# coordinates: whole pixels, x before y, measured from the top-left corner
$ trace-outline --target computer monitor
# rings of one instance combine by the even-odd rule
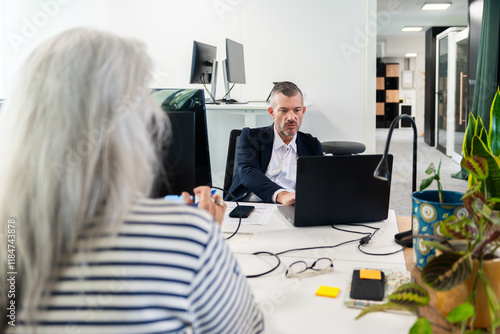
[[[227,100],[233,102],[238,102],[236,101],[231,101],[230,92],[232,88],[229,84],[245,84],[246,82],[244,59],[244,54],[243,45],[237,42],[230,39],[226,38],[226,58],[223,62],[224,81],[226,93],[222,101]]]
[[[152,89],[152,99],[168,114],[171,124],[172,135],[169,143],[165,144],[165,154],[163,158],[164,173],[159,175],[154,188],[153,197],[163,197],[167,195],[179,195],[183,190],[191,193],[194,187],[202,185],[211,186],[212,182],[206,116],[204,93],[203,89]]]
[[[203,84],[210,96],[210,101],[215,104],[215,99],[217,79],[217,74],[216,47],[196,41],[193,41],[193,47],[191,69],[190,83],[194,84],[198,83]],[[206,86],[207,84],[211,84],[211,89],[209,90]]]

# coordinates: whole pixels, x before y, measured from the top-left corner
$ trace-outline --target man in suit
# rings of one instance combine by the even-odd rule
[[[236,169],[232,184],[229,191],[237,200],[250,201],[261,201],[269,203],[279,203],[287,205],[295,204],[295,189],[297,158],[301,156],[319,156],[323,155],[320,142],[314,137],[299,131],[306,108],[304,104],[302,92],[296,85],[290,82],[278,82],[274,87],[271,93],[268,111],[274,121],[271,126],[253,129],[247,128],[243,129],[238,142],[236,162]]]

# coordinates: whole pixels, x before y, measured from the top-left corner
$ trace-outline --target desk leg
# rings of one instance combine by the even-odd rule
[[[256,115],[252,113],[246,113],[245,116],[245,127],[255,128],[256,126]]]

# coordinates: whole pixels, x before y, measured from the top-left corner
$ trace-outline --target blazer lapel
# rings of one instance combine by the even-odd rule
[[[297,135],[296,143],[297,147],[297,154],[299,157],[305,155],[307,155],[307,148],[305,144],[303,142],[300,132],[298,132]]]
[[[273,131],[274,124],[273,124],[265,129],[266,133],[266,138],[270,138],[273,139],[263,145],[264,146],[262,154],[262,171],[265,173],[269,164],[272,154],[274,139],[274,129]]]

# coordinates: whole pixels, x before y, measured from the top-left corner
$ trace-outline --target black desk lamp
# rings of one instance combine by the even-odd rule
[[[393,130],[401,119],[408,119],[412,125],[413,131],[413,164],[412,193],[416,192],[417,166],[417,131],[415,122],[411,116],[404,114],[394,119],[391,124],[388,134],[384,152],[383,156],[377,167],[374,172],[374,177],[381,180],[387,181],[391,178],[391,174],[389,170],[387,158],[388,153]],[[408,238],[413,234],[411,229],[408,231],[402,232],[395,235],[395,241],[399,244],[408,247],[412,247],[412,239]]]

